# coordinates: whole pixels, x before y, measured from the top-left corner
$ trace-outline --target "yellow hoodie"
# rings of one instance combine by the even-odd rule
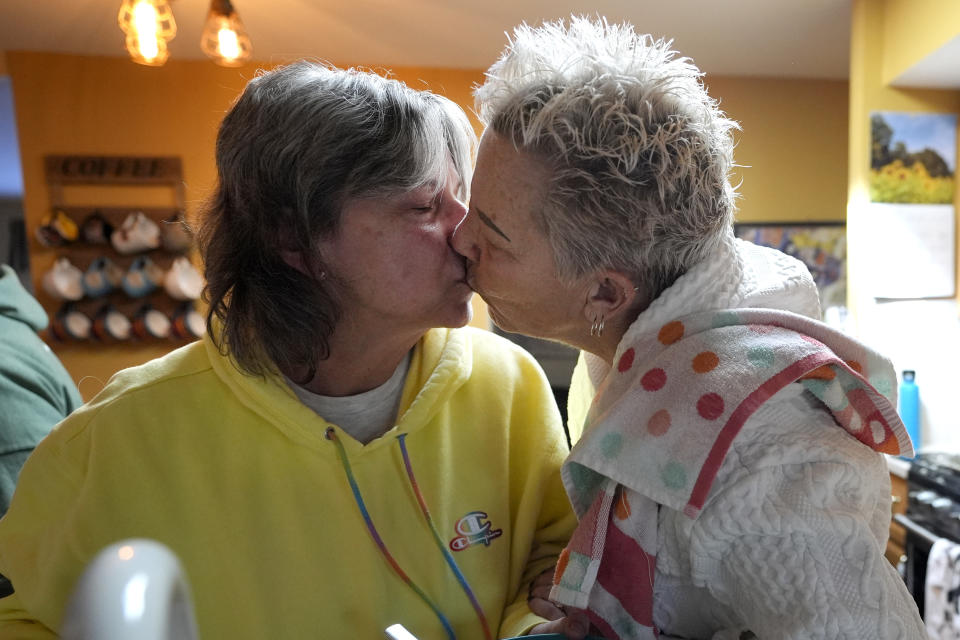
[[[378,639],[389,624],[400,623],[422,640],[448,637],[433,611],[392,571],[368,532],[333,441],[323,435],[331,425],[342,444],[371,519],[394,559],[451,622],[459,640],[483,638],[477,615],[437,546],[406,474],[397,436],[404,433],[413,472],[440,535],[477,597],[492,629],[503,637],[521,634],[539,621],[525,605],[528,581],[553,565],[576,523],[558,476],[568,448],[545,376],[529,355],[496,335],[468,328],[430,330],[416,347],[404,389],[398,424],[365,447],[309,410],[280,379],[243,376],[209,341],[197,342],[147,364],[118,373],[95,399],[62,422],[26,462],[8,515],[0,523],[0,573],[10,578],[17,593],[0,601],[0,638],[49,637],[61,624],[66,602],[85,564],[104,546],[129,537],[153,538],[170,547],[183,563],[191,588],[201,638],[295,638]]]

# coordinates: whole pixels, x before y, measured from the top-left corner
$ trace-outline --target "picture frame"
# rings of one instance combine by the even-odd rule
[[[803,262],[809,270],[817,286],[820,298],[821,308],[824,312],[833,307],[846,308],[846,226],[845,221],[779,222],[740,222],[734,224],[735,237],[760,245],[777,249]]]

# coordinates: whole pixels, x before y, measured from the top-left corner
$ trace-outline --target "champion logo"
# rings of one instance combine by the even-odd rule
[[[487,513],[480,511],[472,511],[455,522],[455,529],[459,535],[450,540],[449,547],[454,551],[461,551],[479,543],[489,547],[491,541],[503,535],[502,529],[493,529],[491,524],[487,519]]]

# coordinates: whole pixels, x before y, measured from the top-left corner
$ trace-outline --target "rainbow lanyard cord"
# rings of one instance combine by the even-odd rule
[[[456,636],[450,623],[439,608],[419,586],[415,584],[399,565],[387,548],[373,522],[363,500],[344,447],[338,438],[334,429],[330,426],[325,433],[326,438],[334,442],[356,503],[370,534],[381,553],[397,575],[407,584],[434,613],[446,632],[449,640],[456,640]],[[484,613],[468,582],[444,544],[433,521],[414,474],[405,442],[406,434],[397,436],[408,479],[436,544],[472,605],[482,627],[486,640],[492,640],[492,635]]]

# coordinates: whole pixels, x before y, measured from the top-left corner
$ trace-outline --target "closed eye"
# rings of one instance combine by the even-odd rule
[[[442,202],[443,192],[441,191],[436,194],[432,201],[427,203],[423,203],[419,206],[413,207],[415,211],[423,213],[429,213],[439,208]]]
[[[433,211],[439,206],[439,198],[435,197],[429,200],[417,199],[419,200],[413,202],[411,209],[416,212],[421,213],[428,213]]]

